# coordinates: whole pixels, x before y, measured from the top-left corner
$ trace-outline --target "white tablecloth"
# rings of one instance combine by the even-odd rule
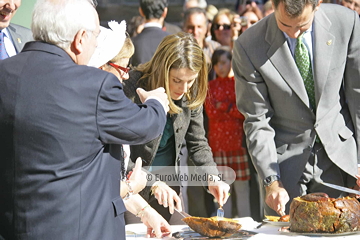
[[[261,223],[255,222],[252,218],[246,217],[248,218],[240,218],[234,219],[239,221],[242,225],[241,229],[258,233],[250,237],[244,237],[244,239],[257,240],[271,240],[275,239],[277,240],[288,239],[303,240],[318,239],[325,240],[323,239],[340,240],[360,240],[360,233],[356,234],[346,235],[333,235],[329,236],[313,235],[312,236],[300,235],[293,233],[285,233],[279,231],[280,227],[269,224],[269,223],[265,224],[258,229],[255,228]],[[142,224],[130,224],[126,226],[127,235],[125,239],[134,240],[142,240],[149,239],[146,236],[146,226]],[[189,227],[186,225],[172,225],[172,232],[183,231],[189,230]],[[163,239],[172,240],[177,239],[170,236]]]

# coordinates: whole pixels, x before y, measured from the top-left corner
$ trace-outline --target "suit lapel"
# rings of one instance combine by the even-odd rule
[[[13,42],[15,48],[17,53],[19,53],[22,49],[24,44],[23,43],[22,37],[21,35],[17,33],[16,28],[14,28],[11,24],[8,26],[8,30],[12,38]]]
[[[288,45],[285,37],[282,31],[278,29],[277,25],[276,20],[273,13],[272,18],[269,21],[269,26],[266,31],[265,40],[271,45],[267,53],[269,59],[282,77],[303,102],[309,107],[310,106],[309,101],[304,84]]]
[[[323,12],[321,8],[315,13],[314,26],[313,53],[318,52],[322,54],[314,54],[314,69],[315,91],[315,96],[318,103],[318,108],[321,103],[321,95],[326,84],[328,77],[329,70],[333,51],[335,43],[335,37],[329,31],[331,24],[330,20],[326,16]]]

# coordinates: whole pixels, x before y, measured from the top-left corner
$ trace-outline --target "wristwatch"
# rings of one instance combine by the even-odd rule
[[[276,175],[272,175],[267,177],[263,180],[264,186],[264,187],[268,187],[269,186],[275,181],[280,181],[280,176]]]

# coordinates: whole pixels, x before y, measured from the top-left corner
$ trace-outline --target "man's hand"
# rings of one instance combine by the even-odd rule
[[[266,192],[265,199],[266,204],[275,211],[281,216],[285,215],[285,209],[286,203],[290,200],[289,196],[287,192],[282,185],[281,181],[275,181],[269,186],[265,188]]]
[[[229,194],[230,186],[226,183],[222,181],[216,176],[212,176],[208,182],[208,188],[210,192],[215,198],[218,202],[220,206],[223,206],[227,201],[229,197]]]
[[[159,182],[154,183],[151,190],[160,205],[162,205],[166,208],[167,207],[169,207],[169,211],[172,215],[174,213],[174,209],[175,207],[180,211],[182,211],[181,203],[181,199],[173,189],[169,187],[166,183],[157,181]],[[174,203],[176,203],[176,207],[175,205]]]
[[[145,91],[144,89],[140,88],[139,87],[136,91],[139,96],[142,103],[144,103],[149,97],[153,97],[158,100],[159,100],[162,105],[164,108],[165,112],[168,112],[169,110],[169,102],[167,94],[165,93],[165,89],[162,87],[160,87],[156,89],[151,91]]]
[[[355,176],[357,178],[356,183],[356,184],[353,188],[354,190],[358,190],[359,192],[360,188],[360,174],[359,174]],[[350,194],[349,195],[350,197],[354,197],[358,199],[360,199],[360,195]],[[359,169],[358,171],[360,171]]]
[[[133,192],[133,194],[136,194],[142,190],[146,186],[147,180],[146,175],[148,174],[141,169],[142,167],[142,161],[140,157],[136,159],[135,166],[136,167],[134,167],[129,179],[130,180],[130,184],[132,188]]]
[[[357,179],[356,183],[359,188],[357,189],[360,189],[360,175],[356,175]]]
[[[149,207],[144,210],[144,212],[142,216],[141,215],[141,220],[147,227],[147,238],[151,237],[162,238],[170,234],[171,232],[171,228],[167,221],[156,211],[153,208]]]

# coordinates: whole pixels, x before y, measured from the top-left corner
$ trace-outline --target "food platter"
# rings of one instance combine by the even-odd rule
[[[262,221],[265,223],[267,223],[271,225],[278,226],[289,226],[290,224],[290,222],[288,221],[281,221],[281,217],[279,216],[271,216],[265,215],[265,219]]]
[[[267,219],[265,219],[262,221],[271,225],[278,226],[289,226],[290,224],[290,222],[288,222],[274,221]]]
[[[287,235],[299,235],[310,236],[333,237],[344,236],[351,235],[360,234],[360,231],[345,232],[337,233],[309,233],[295,232],[291,232],[289,228],[289,226],[285,226],[287,227],[281,227],[279,230],[280,233]]]

